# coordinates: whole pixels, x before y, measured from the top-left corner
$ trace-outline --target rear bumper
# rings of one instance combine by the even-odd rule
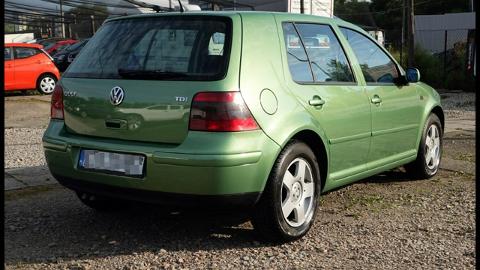
[[[196,198],[190,201],[212,200],[209,196],[220,197],[220,201],[230,201],[234,204],[243,205],[256,202],[264,187],[273,164],[280,150],[279,146],[264,134],[262,130],[233,133],[218,133],[190,132],[184,142],[178,146],[149,143],[143,143],[76,135],[66,132],[63,121],[52,120],[43,137],[43,143],[46,160],[51,172],[59,182],[69,188],[92,193],[107,192],[106,196],[119,197],[136,200],[149,197],[146,201],[163,203],[178,196],[187,198],[192,195]],[[77,168],[80,149],[94,149],[98,150],[142,154],[146,156],[146,170],[145,177],[141,179],[82,170]],[[139,194],[133,198],[127,198],[133,194]]]
[[[254,205],[260,197],[261,192],[253,192],[241,194],[225,195],[201,195],[183,194],[144,190],[123,188],[75,179],[54,175],[55,178],[64,186],[75,191],[84,192],[92,194],[132,201],[179,207],[213,207],[217,208],[242,207],[246,207]]]

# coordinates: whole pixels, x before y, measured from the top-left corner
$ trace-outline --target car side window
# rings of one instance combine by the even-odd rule
[[[311,66],[314,76],[315,82],[323,83],[326,82],[354,82],[353,74],[345,53],[335,34],[330,26],[321,24],[299,23],[300,24],[295,24],[305,47]]]
[[[313,82],[313,78],[312,73],[310,69],[309,62],[305,50],[299,37],[292,23],[283,23],[283,28],[285,44],[286,49],[287,53],[287,59],[291,75],[294,81],[299,82]]]
[[[12,48],[10,47],[5,47],[4,50],[4,61],[8,60],[12,60]]]
[[[15,50],[15,59],[22,59],[30,57],[35,55],[41,53],[41,51],[37,49],[33,48],[20,47],[16,47]]]
[[[340,28],[351,47],[358,61],[367,84],[376,83],[394,83],[394,80],[399,77],[399,73],[395,63],[392,60],[376,43],[359,32],[346,28]]]

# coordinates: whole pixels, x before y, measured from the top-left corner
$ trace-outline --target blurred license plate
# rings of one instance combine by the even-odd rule
[[[138,177],[142,177],[144,172],[144,165],[145,157],[141,155],[127,154],[110,152],[106,152],[94,150],[80,150],[79,167],[87,170],[103,171],[102,172],[128,176]]]

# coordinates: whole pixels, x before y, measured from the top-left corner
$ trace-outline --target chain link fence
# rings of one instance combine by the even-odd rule
[[[415,45],[416,43],[415,59],[415,63],[422,66],[421,72],[425,73],[426,77],[433,86],[449,89],[459,89],[469,91],[473,91],[475,87],[476,66],[475,57],[476,52],[475,45],[475,24],[474,26],[475,15],[471,13],[451,13],[453,14],[435,15],[424,15],[416,16]]]

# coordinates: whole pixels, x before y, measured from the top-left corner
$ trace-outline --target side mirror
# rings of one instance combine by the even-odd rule
[[[414,68],[408,68],[406,71],[406,77],[409,83],[410,82],[415,83],[420,81],[420,73],[418,69]]]

